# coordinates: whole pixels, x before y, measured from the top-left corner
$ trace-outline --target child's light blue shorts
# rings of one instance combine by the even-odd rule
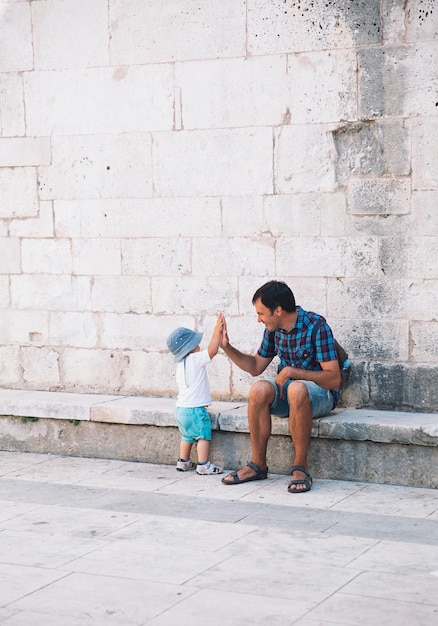
[[[192,408],[176,407],[175,413],[178,424],[178,427],[182,437],[182,440],[189,443],[194,443],[200,439],[210,441],[211,439],[211,419],[205,407],[196,407]]]
[[[312,418],[318,418],[326,416],[333,408],[333,397],[331,392],[312,381],[307,381],[301,380],[306,386],[308,391],[312,412]],[[289,417],[289,403],[287,397],[287,389],[290,383],[295,382],[292,380],[288,380],[284,387],[284,399],[280,398],[280,390],[274,379],[267,379],[273,386],[275,390],[275,397],[274,401],[270,407],[270,414],[279,417]]]

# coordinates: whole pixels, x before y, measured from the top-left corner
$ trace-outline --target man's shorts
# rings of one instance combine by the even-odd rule
[[[333,409],[333,397],[331,392],[312,381],[308,381],[300,380],[307,387],[312,411],[312,418],[318,418],[326,416]],[[287,390],[290,383],[298,381],[288,380],[284,387],[284,399],[280,398],[280,390],[274,379],[267,379],[273,386],[275,390],[275,398],[270,407],[270,414],[279,417],[289,417],[289,403],[287,397]]]
[[[186,408],[184,407],[176,407],[175,413],[178,424],[178,427],[182,437],[182,440],[189,443],[194,443],[199,440],[211,440],[211,419],[205,407]]]

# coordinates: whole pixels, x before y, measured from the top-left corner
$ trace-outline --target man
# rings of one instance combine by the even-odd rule
[[[278,281],[269,281],[257,290],[252,300],[259,321],[266,326],[260,347],[255,355],[246,355],[230,345],[225,324],[221,345],[225,353],[238,367],[254,376],[259,376],[267,367],[274,357],[278,355],[280,361],[276,378],[257,381],[251,388],[248,404],[248,417],[252,449],[252,460],[243,468],[224,477],[222,481],[226,486],[267,478],[268,470],[266,459],[267,445],[271,432],[271,415],[289,418],[289,428],[293,443],[295,455],[292,470],[292,479],[287,489],[291,493],[302,493],[311,490],[312,479],[308,469],[308,454],[313,418],[326,416],[338,403],[341,378],[332,332],[325,320],[317,327],[314,343],[311,332],[322,316],[296,306],[294,295],[286,283]]]

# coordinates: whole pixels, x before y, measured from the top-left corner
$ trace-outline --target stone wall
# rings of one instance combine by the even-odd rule
[[[206,344],[218,309],[227,315],[231,341],[244,351],[256,351],[261,335],[250,300],[255,289],[271,277],[288,281],[300,305],[325,315],[353,362],[353,381],[344,394],[344,404],[434,411],[438,409],[438,253],[438,9],[432,0],[111,0],[0,0],[0,383],[1,387],[162,396],[175,394],[173,361],[164,344],[169,331],[182,324],[205,331]],[[211,388],[216,399],[246,398],[252,380],[219,354],[210,369]]]

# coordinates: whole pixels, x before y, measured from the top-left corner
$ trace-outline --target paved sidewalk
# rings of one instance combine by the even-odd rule
[[[176,472],[175,467],[118,461],[0,452],[0,624],[7,626],[91,626],[98,625],[199,626],[286,625],[309,626],[340,624],[347,626],[431,626],[438,623],[438,490],[317,479],[310,494],[288,495],[286,476],[270,475],[269,480],[228,487],[221,484],[220,477]]]

